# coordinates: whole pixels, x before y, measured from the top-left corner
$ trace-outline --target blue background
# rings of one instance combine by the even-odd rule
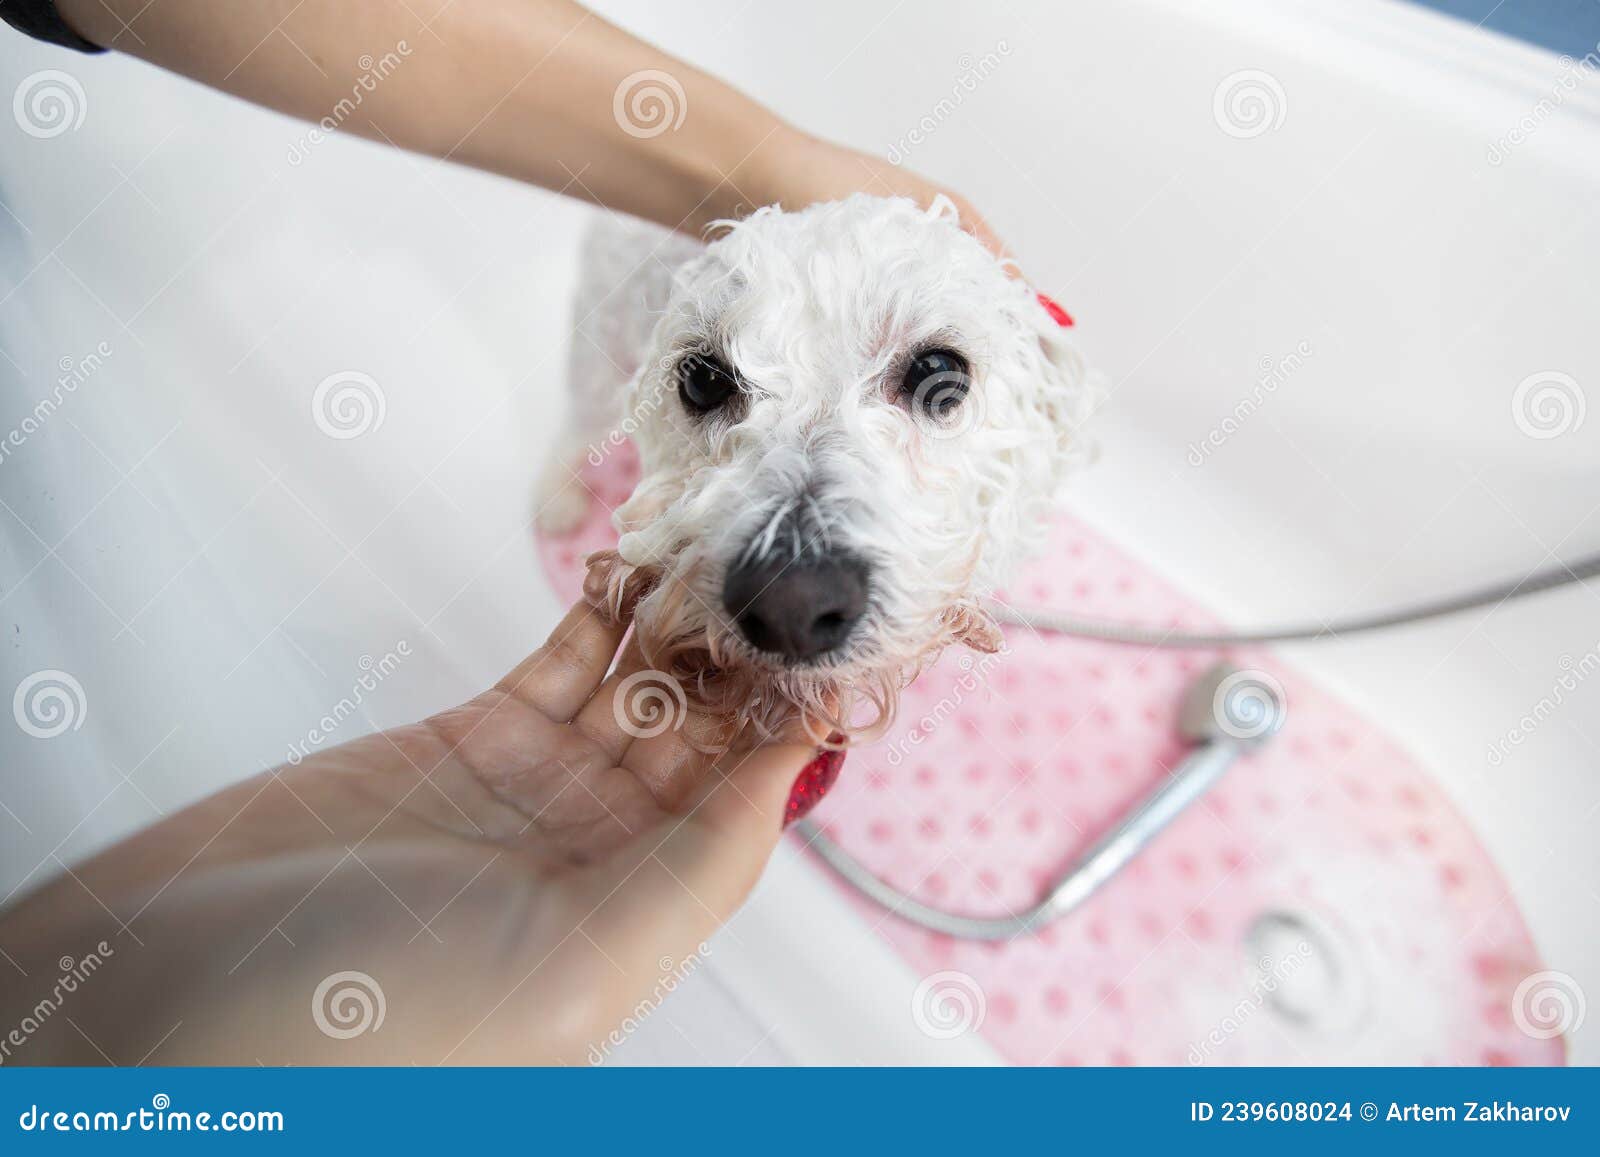
[[[1515,37],[1569,56],[1580,58],[1595,50],[1600,41],[1600,3],[1595,0],[1499,0],[1413,0],[1421,5],[1503,34]]]
[[[947,1152],[960,1147],[982,1154],[1022,1146],[1045,1152],[1141,1152],[1156,1144],[1245,1152],[1446,1152],[1597,1151],[1595,1096],[1600,1069],[1342,1069],[817,1070],[541,1070],[335,1069],[0,1070],[0,1152],[185,1147],[370,1152],[394,1145],[410,1153],[445,1145],[467,1153],[511,1144],[516,1152],[737,1153]],[[147,1107],[158,1092],[170,1097],[170,1111],[282,1111],[286,1127],[282,1134],[21,1133],[17,1118],[35,1104],[43,1111],[127,1111]],[[1465,1100],[1571,1105],[1566,1124],[1399,1123],[1380,1119],[1390,1102],[1458,1104]],[[1191,1101],[1350,1101],[1353,1120],[1329,1123],[1191,1121]],[[1367,1100],[1381,1107],[1379,1121],[1361,1121],[1358,1107]]]

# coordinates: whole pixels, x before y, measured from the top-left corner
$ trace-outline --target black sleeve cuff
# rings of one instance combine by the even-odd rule
[[[67,26],[56,9],[55,0],[0,0],[0,19],[33,38],[86,53],[98,53],[106,50],[84,39]]]

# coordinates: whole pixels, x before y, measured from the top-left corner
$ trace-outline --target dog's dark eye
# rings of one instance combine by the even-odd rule
[[[738,382],[731,370],[715,356],[696,352],[685,358],[679,366],[679,393],[686,407],[693,413],[706,413],[723,405],[738,389]]]
[[[948,419],[967,396],[971,383],[967,361],[959,354],[943,348],[921,352],[907,368],[901,392],[909,401],[914,412],[924,414],[939,422]]]

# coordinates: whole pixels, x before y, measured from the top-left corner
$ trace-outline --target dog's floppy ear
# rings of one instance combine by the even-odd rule
[[[1086,433],[1089,419],[1105,394],[1102,379],[1090,368],[1071,335],[1071,320],[1050,298],[1029,291],[1027,301],[1021,303],[1031,340],[1026,341],[1025,361],[1031,362],[1032,389],[1023,404],[1032,409],[1041,426],[1054,434],[1052,481],[1059,482],[1070,471],[1093,460],[1096,449]]]

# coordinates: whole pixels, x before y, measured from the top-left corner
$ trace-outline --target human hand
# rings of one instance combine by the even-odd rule
[[[794,210],[814,203],[841,199],[858,192],[909,198],[926,207],[942,194],[958,209],[961,226],[989,249],[1017,276],[1015,263],[1008,248],[971,202],[961,195],[883,158],[796,131],[786,126],[777,129],[752,157],[750,184],[763,203],[777,203]]]
[[[727,721],[693,714],[639,715],[630,695],[659,675],[628,683],[641,664],[632,648],[607,676],[625,630],[582,605],[571,610],[546,643],[490,691],[421,722],[372,735],[243,782],[112,848],[30,897],[0,921],[0,947],[33,977],[51,976],[59,956],[82,958],[100,940],[110,945],[110,960],[73,996],[72,1029],[62,1017],[48,1024],[14,1060],[183,1063],[581,1062],[736,909],[754,884],[779,837],[791,788],[817,752],[808,744],[758,745],[747,739],[716,760],[695,749]],[[8,1023],[38,998],[18,983]]]

